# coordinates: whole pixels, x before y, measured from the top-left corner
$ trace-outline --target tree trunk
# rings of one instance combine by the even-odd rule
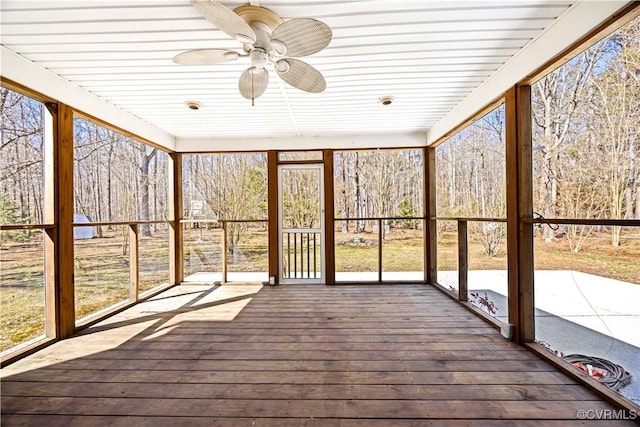
[[[107,163],[107,221],[112,223],[113,219],[113,215],[112,188],[112,161],[115,142],[113,141],[109,145],[109,149]],[[111,230],[111,226],[108,226],[108,229]]]
[[[635,215],[634,215],[633,192],[633,188],[630,186],[625,189],[625,219],[633,219]]]
[[[149,170],[151,162],[157,153],[157,148],[153,148],[151,152],[143,156],[142,163],[140,167],[141,172],[140,183],[141,199],[140,212],[140,221],[147,221],[150,219],[149,198]],[[140,224],[140,233],[142,236],[151,237],[151,233],[149,224]]]
[[[546,184],[545,183],[546,190],[544,200],[545,205],[544,208],[544,216],[547,218],[552,218],[556,216],[557,190],[558,186],[556,173],[554,163],[550,154],[551,153],[545,153],[545,165],[544,176]],[[550,225],[546,224],[543,228],[543,233],[544,241],[548,243],[555,239],[554,232]]]
[[[355,205],[357,219],[362,217],[362,210],[361,189],[359,175],[359,154],[357,151],[355,154],[355,174],[354,178],[355,186],[355,199],[356,207]],[[360,232],[364,229],[364,225],[362,221],[358,219],[356,223],[356,232]]]
[[[349,214],[348,207],[347,182],[346,161],[346,154],[342,152],[341,159],[341,164],[342,172],[341,176],[342,184],[342,199],[343,203],[342,210],[342,214],[343,218],[348,218]],[[342,233],[348,233],[349,229],[349,225],[348,221],[342,221]]]
[[[96,214],[95,218],[91,219],[97,222],[103,222],[101,204],[102,206],[101,188],[101,184],[100,180],[101,174],[101,169],[96,169],[96,176],[97,178],[95,188],[95,195],[96,211],[95,209]],[[102,238],[103,236],[101,227],[98,227],[97,233],[97,237]]]

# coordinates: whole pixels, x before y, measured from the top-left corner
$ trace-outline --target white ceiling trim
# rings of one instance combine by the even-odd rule
[[[426,145],[426,136],[424,132],[405,134],[346,135],[316,136],[302,136],[267,138],[221,138],[217,139],[177,138],[176,143],[176,151],[181,152],[235,151],[297,150],[346,149],[365,149],[374,147],[385,148],[410,147],[422,147]]]
[[[124,111],[96,96],[72,84],[55,74],[29,61],[3,46],[0,46],[0,75],[5,78],[43,94],[50,98],[55,99],[79,111],[102,120],[138,136],[153,142],[170,150],[175,150],[175,141],[174,137],[144,121]]]
[[[549,29],[533,40],[454,108],[428,130],[427,144],[432,144],[451,130],[486,106],[511,87],[531,74],[539,67],[553,58],[630,3],[626,1],[612,1],[583,1],[575,4],[556,20]]]

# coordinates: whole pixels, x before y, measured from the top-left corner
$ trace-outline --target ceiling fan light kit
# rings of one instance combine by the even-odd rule
[[[272,11],[263,7],[246,5],[238,7],[232,10],[214,0],[191,0],[192,5],[208,20],[219,29],[243,44],[244,54],[225,49],[199,49],[182,52],[173,58],[174,62],[181,65],[213,65],[233,61],[243,57],[248,57],[252,65],[241,74],[238,85],[241,96],[253,101],[266,91],[269,80],[268,68],[274,70],[279,77],[291,86],[307,92],[316,93],[326,90],[326,81],[320,72],[308,63],[294,58],[310,55],[319,52],[329,44],[332,38],[331,29],[323,22],[310,18],[296,18],[285,21]]]

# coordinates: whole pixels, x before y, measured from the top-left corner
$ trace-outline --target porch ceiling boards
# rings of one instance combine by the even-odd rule
[[[614,409],[593,393],[527,350],[504,340],[497,331],[434,288],[426,285],[324,286],[282,285],[274,288],[251,285],[204,286],[183,284],[11,365],[2,370],[2,425],[66,425],[167,426],[255,425],[266,426],[303,425],[369,426],[414,425],[418,422],[438,420],[436,425],[501,426],[517,421],[517,426],[566,426],[591,424],[576,417],[579,410]],[[632,425],[630,421],[608,421],[607,425]]]
[[[2,76],[55,98],[75,108],[176,151],[345,148],[380,146],[415,146],[430,143],[498,97],[510,87],[624,7],[627,1],[539,0],[505,1],[325,0],[230,0],[221,2],[231,8],[249,3],[269,8],[285,19],[314,16],[331,26],[334,38],[325,50],[304,58],[326,76],[328,90],[319,94],[309,94],[287,86],[272,72],[268,90],[254,105],[238,94],[238,78],[249,65],[247,59],[211,66],[180,66],[171,61],[176,54],[190,49],[207,48],[241,49],[241,44],[214,27],[186,0],[139,0],[43,1],[1,0],[0,8]],[[199,101],[204,107],[192,112],[184,103],[189,100]],[[377,101],[382,97],[395,96],[395,102],[386,108]]]

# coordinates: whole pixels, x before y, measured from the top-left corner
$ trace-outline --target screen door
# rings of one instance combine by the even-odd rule
[[[281,164],[278,170],[279,185],[278,190],[279,214],[279,263],[280,283],[324,283],[324,249],[323,245],[324,217],[323,164]]]

